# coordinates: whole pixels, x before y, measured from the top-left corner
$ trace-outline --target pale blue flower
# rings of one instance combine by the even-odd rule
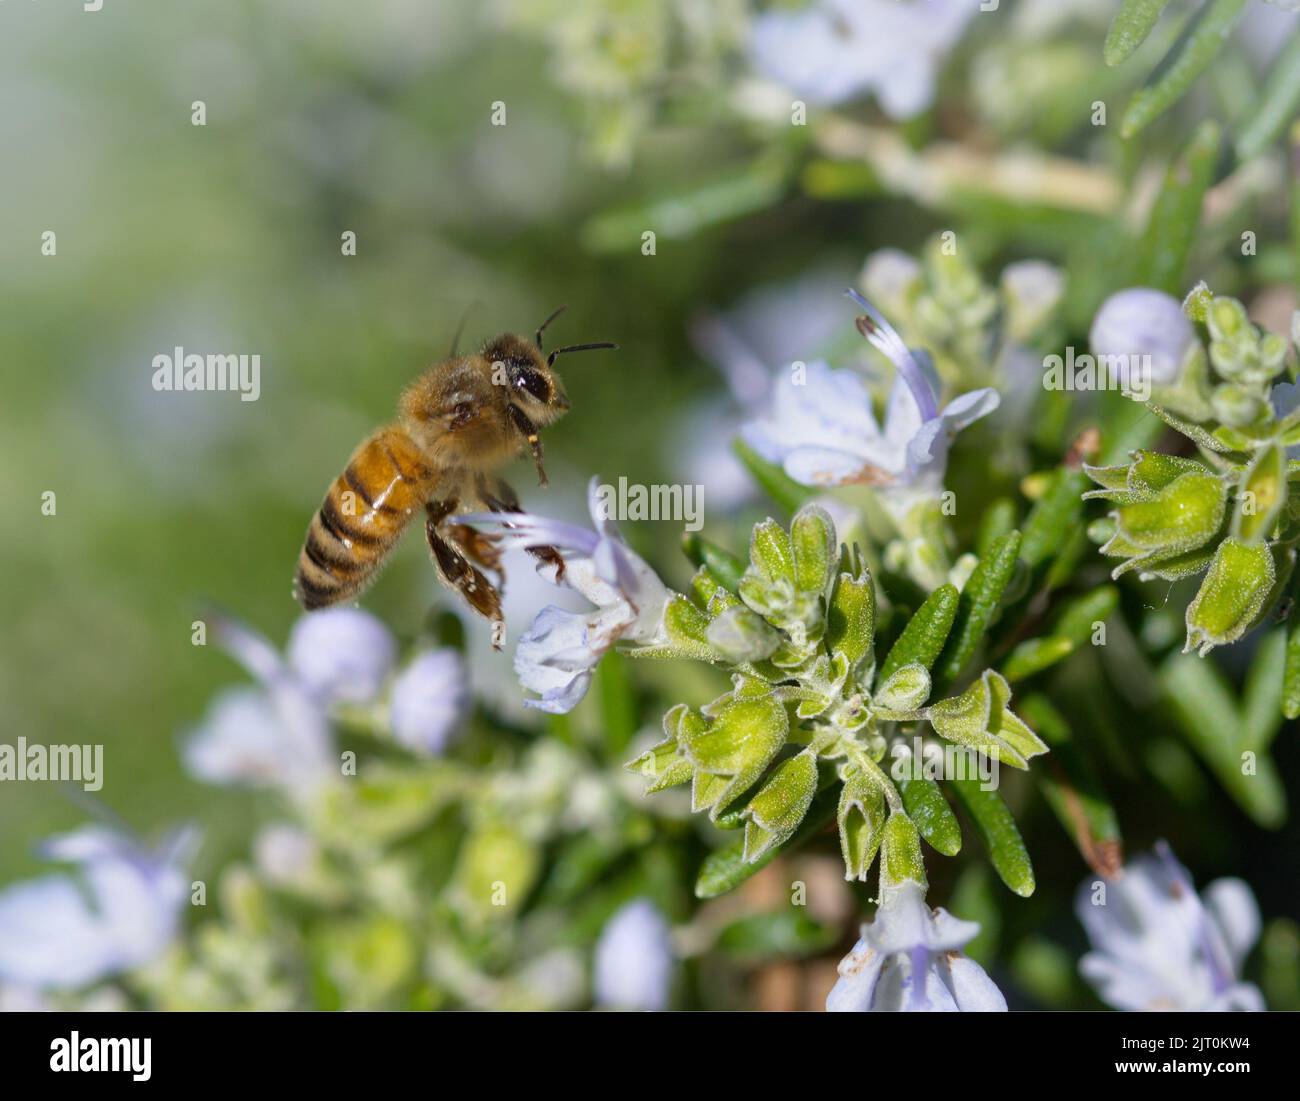
[[[875,418],[870,392],[860,374],[850,370],[833,370],[823,361],[809,363],[803,379],[791,373],[777,386],[771,413],[744,426],[743,437],[766,460],[779,464],[795,480],[810,487],[868,483],[887,494],[915,488],[933,490],[942,486],[950,441],[957,432],[999,407],[998,393],[987,388],[963,394],[940,410],[937,397],[938,382],[927,356],[911,351],[880,313],[854,290],[848,294],[867,312],[859,325],[867,339],[891,360],[897,372],[888,401],[883,430]]]
[[[406,747],[421,753],[437,755],[445,751],[460,728],[469,709],[470,697],[465,667],[458,652],[448,647],[424,652],[413,659],[394,681],[390,703],[391,724],[395,738]]]
[[[515,670],[522,686],[540,697],[526,701],[527,706],[553,713],[568,713],[586,696],[594,669],[606,652],[620,639],[649,645],[662,642],[664,610],[670,593],[651,568],[625,544],[601,502],[599,477],[590,479],[588,501],[594,531],[575,524],[521,513],[485,513],[462,516],[460,521],[492,529],[504,546],[552,546],[561,551],[565,562],[564,578],[557,579],[550,565],[539,566],[539,572],[555,583],[575,589],[596,607],[591,613],[574,613],[552,605],[543,609],[520,639],[515,652]]]
[[[304,688],[314,697],[326,703],[368,703],[379,695],[394,667],[397,651],[396,642],[386,626],[374,616],[360,609],[344,607],[325,609],[300,617],[291,631],[287,647],[288,663]]]
[[[1078,890],[1075,909],[1094,949],[1080,961],[1080,971],[1106,1003],[1120,1010],[1170,1010],[1193,1011],[1262,1010],[1266,1007],[1257,986],[1240,981],[1241,965],[1260,933],[1260,915],[1249,886],[1235,877],[1215,880],[1199,897],[1188,873],[1164,841],[1157,843],[1154,853],[1131,860],[1117,879],[1104,883],[1104,896],[1097,881],[1085,881]]]
[[[756,68],[812,105],[835,105],[873,92],[886,113],[896,119],[910,118],[927,108],[933,99],[938,68],[979,6],[972,0],[819,0],[801,11],[770,11],[755,19],[750,42],[750,56]]]
[[[128,837],[103,827],[87,827],[49,839],[40,850],[47,859],[77,864],[78,876],[56,874],[16,884],[0,892],[0,982],[36,989],[73,989],[148,963],[162,953],[176,936],[189,890],[189,879],[184,869],[195,839],[190,831],[179,831],[156,850],[147,850]]]
[[[839,965],[839,978],[827,999],[827,1011],[1006,1011],[1005,998],[981,967],[958,951],[979,933],[978,923],[957,919],[943,909],[931,910],[925,901],[925,886],[909,878],[895,883],[882,878],[880,904],[872,921],[863,925],[859,941]]]
[[[1178,300],[1163,292],[1148,288],[1134,287],[1116,292],[1105,300],[1095,316],[1089,336],[1092,352],[1097,356],[1125,356],[1128,364],[1141,362],[1140,357],[1149,356],[1150,381],[1160,385],[1176,383],[1184,364],[1188,350],[1196,341],[1195,331]]]
[[[260,682],[255,686],[233,687],[217,694],[201,724],[184,745],[183,757],[192,774],[211,783],[278,786],[294,793],[308,791],[336,774],[337,758],[330,722],[331,710],[338,706],[378,708],[390,686],[389,711],[395,738],[409,748],[435,753],[444,748],[467,711],[468,687],[463,664],[456,655],[439,652],[418,657],[394,678],[397,644],[384,623],[357,608],[319,610],[301,617],[292,629],[285,658],[266,638],[234,620],[218,617],[212,622],[216,642]]]
[[[599,1007],[632,1010],[660,1011],[668,1008],[673,966],[673,955],[669,925],[658,909],[648,899],[638,899],[625,905],[612,916],[601,932],[594,954],[594,980],[595,1002]]]
[[[213,621],[214,637],[218,644],[260,682],[257,687],[243,686],[226,689],[215,696],[203,720],[182,747],[182,757],[190,773],[209,783],[277,786],[292,790],[309,790],[325,778],[334,762],[334,746],[323,696],[329,696],[328,686],[318,680],[311,690],[266,638],[232,619],[220,618]]]
[[[784,282],[752,291],[724,314],[704,313],[691,324],[689,335],[696,352],[719,371],[726,383],[731,398],[712,402],[687,413],[670,440],[667,452],[689,483],[706,485],[711,510],[716,514],[729,512],[756,497],[755,481],[733,451],[732,441],[747,418],[759,415],[768,402],[775,374],[824,344],[842,324],[842,312],[828,291],[842,284],[842,273],[816,270]]]

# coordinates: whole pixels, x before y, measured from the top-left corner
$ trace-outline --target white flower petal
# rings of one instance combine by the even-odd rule
[[[947,963],[950,980],[949,985],[959,1009],[964,1012],[1007,1012],[1007,1004],[1004,996],[979,964],[963,955],[948,958]]]
[[[788,452],[782,465],[786,473],[797,482],[806,486],[836,486],[872,478],[870,466],[861,454],[810,446],[802,446]]]
[[[950,434],[954,434],[997,409],[1001,400],[998,392],[990,388],[983,388],[957,396],[944,408],[941,415],[946,429]]]
[[[1201,894],[1209,915],[1230,953],[1233,967],[1239,969],[1243,961],[1259,937],[1261,926],[1259,909],[1249,886],[1242,880],[1235,878],[1223,878],[1210,883]]]
[[[216,784],[241,783],[295,787],[316,783],[326,766],[331,747],[328,730],[304,701],[295,702],[293,685],[275,693],[252,687],[229,688],[215,696],[203,721],[182,748],[182,757],[188,770],[199,779]]]
[[[875,990],[886,957],[878,951],[863,937],[858,940],[854,947],[838,966],[839,978],[828,996],[826,1007],[830,1012],[867,1012],[871,1007]]]

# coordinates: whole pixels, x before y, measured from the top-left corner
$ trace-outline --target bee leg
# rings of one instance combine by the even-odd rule
[[[543,465],[543,451],[538,429],[528,417],[518,406],[511,404],[509,408],[509,414],[515,427],[525,439],[530,448],[539,479],[539,486],[546,487],[549,483]]]
[[[444,535],[441,529],[442,521],[456,509],[458,502],[453,499],[433,502],[427,505],[426,535],[433,558],[444,581],[459,592],[473,609],[494,622],[493,644],[496,649],[501,649],[499,638],[504,637],[504,625],[499,591],[481,572],[475,568],[458,547]]]
[[[479,477],[476,487],[480,499],[489,510],[496,512],[508,512],[523,513],[523,509],[517,495],[511,486],[502,479],[496,477],[490,485],[484,478]],[[557,549],[549,544],[526,547],[528,552],[540,561],[554,567],[556,583],[562,582],[565,575],[565,562]]]
[[[445,529],[445,537],[452,543],[472,562],[496,573],[499,580],[499,587],[503,588],[504,574],[501,562],[501,550],[492,536],[464,524],[455,524]]]

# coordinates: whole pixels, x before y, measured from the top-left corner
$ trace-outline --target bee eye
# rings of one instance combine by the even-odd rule
[[[530,367],[520,366],[514,370],[514,385],[519,389],[525,390],[539,402],[545,403],[551,400],[552,390],[549,380]]]

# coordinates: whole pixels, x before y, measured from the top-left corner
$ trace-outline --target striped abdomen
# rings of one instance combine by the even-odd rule
[[[343,474],[329,487],[323,503],[311,522],[298,562],[294,588],[296,597],[308,611],[354,598],[365,587],[416,511],[423,507],[433,488],[434,472],[409,436],[399,428],[389,426],[370,437],[354,452]]]

